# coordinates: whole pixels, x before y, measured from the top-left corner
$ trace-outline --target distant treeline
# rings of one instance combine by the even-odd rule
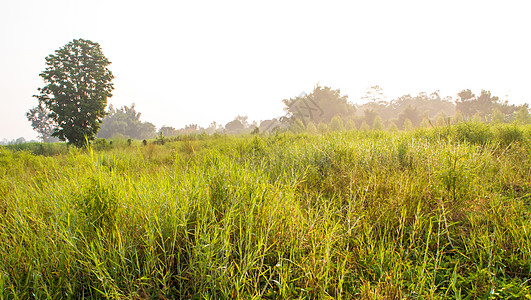
[[[224,125],[213,122],[206,129],[194,124],[188,125],[180,130],[169,126],[163,126],[157,134],[167,136],[175,136],[184,134],[203,133],[212,134],[217,132],[232,134],[253,133],[277,131],[310,132],[321,132],[358,129],[359,130],[401,130],[418,127],[440,126],[465,121],[470,121],[490,123],[502,123],[517,122],[528,125],[531,121],[527,104],[517,106],[501,100],[489,91],[483,90],[480,95],[476,95],[469,90],[464,90],[458,93],[456,99],[449,97],[440,97],[438,90],[429,94],[422,92],[415,96],[405,95],[389,101],[385,100],[382,89],[378,86],[372,86],[363,98],[364,104],[354,104],[348,101],[348,95],[341,95],[339,88],[335,90],[329,87],[316,85],[311,94],[303,95],[293,98],[283,100],[285,115],[281,117],[250,123],[246,116],[238,116],[233,120]]]
[[[162,126],[158,131],[153,123],[140,121],[141,114],[136,111],[134,104],[116,109],[110,105],[96,137],[108,139],[113,138],[135,139],[139,140],[194,134],[236,134],[278,132],[283,131],[319,133],[344,130],[405,130],[418,127],[438,126],[466,121],[493,123],[504,123],[517,122],[521,124],[531,123],[528,104],[518,105],[511,104],[492,95],[490,91],[482,90],[479,96],[468,89],[457,93],[457,98],[441,97],[438,91],[429,93],[422,92],[415,96],[405,95],[392,100],[386,100],[382,90],[379,86],[371,86],[363,98],[363,104],[355,104],[349,101],[347,95],[342,95],[339,89],[316,85],[312,93],[282,100],[285,106],[283,116],[257,122],[249,122],[247,116],[238,116],[226,124],[211,123],[208,127],[204,128],[196,124],[191,124],[179,129],[169,126]],[[42,126],[41,138],[44,141],[54,141],[57,139],[42,138],[51,132],[48,127]],[[41,118],[33,117],[42,124],[49,124]],[[32,115],[37,116],[44,115],[35,110]]]

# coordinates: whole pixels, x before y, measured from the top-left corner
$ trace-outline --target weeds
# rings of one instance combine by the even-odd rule
[[[167,139],[164,144],[98,144],[95,151],[71,148],[64,152],[37,154],[38,147],[21,150],[7,147],[0,149],[0,298],[78,299],[84,298],[139,299],[155,298],[208,299],[468,299],[483,298],[523,299],[531,297],[531,232],[529,128],[521,126],[492,127],[471,123],[408,132],[358,131],[330,133],[325,136],[284,133],[272,135],[194,137]]]

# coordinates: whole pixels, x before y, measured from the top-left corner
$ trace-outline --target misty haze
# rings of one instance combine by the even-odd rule
[[[448,1],[439,3],[422,1],[321,2],[180,2],[93,1],[89,3],[61,0],[0,3],[0,88],[2,100],[0,114],[0,299],[474,299],[531,299],[531,120],[528,89],[531,78],[531,44],[526,40],[531,23],[527,2]]]

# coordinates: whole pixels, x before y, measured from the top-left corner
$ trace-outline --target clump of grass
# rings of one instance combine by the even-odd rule
[[[108,231],[114,229],[119,205],[114,186],[111,181],[103,179],[101,176],[88,178],[83,184],[81,191],[75,196],[78,200],[77,205],[88,226],[92,230]]]

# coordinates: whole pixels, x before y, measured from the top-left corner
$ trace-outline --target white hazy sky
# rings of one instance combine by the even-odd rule
[[[283,112],[281,100],[299,95],[303,91],[310,93],[317,82],[341,90],[353,102],[358,102],[369,86],[379,84],[389,100],[402,95],[439,90],[443,96],[455,96],[460,90],[469,88],[478,93],[483,89],[491,90],[493,94],[516,104],[530,102],[531,68],[531,1],[452,1],[411,0],[368,1],[91,1],[0,0],[0,138],[14,139],[21,136],[27,139],[36,137],[24,113],[38,102],[32,96],[44,84],[38,75],[45,67],[45,57],[75,38],[84,38],[100,43],[104,53],[113,64],[109,67],[115,76],[115,89],[109,102],[116,107],[135,103],[144,121],[177,127],[192,123],[207,126],[212,120],[224,124],[239,114],[248,115],[250,120],[261,120],[281,116]]]

